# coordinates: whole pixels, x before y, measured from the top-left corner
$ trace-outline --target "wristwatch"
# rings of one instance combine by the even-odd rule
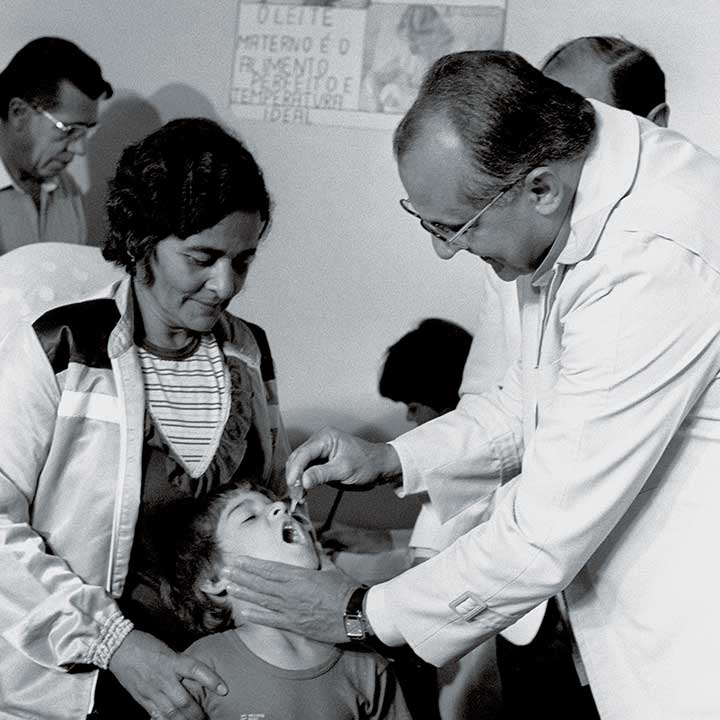
[[[369,588],[368,586],[362,585],[354,590],[350,596],[343,615],[345,630],[348,640],[352,642],[365,642],[371,634],[370,627],[363,610],[363,604],[364,598]]]

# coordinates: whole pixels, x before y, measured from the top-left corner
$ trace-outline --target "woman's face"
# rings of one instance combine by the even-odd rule
[[[154,280],[151,286],[142,281],[143,272],[137,274],[136,294],[143,320],[147,339],[163,347],[179,347],[188,334],[209,332],[214,326],[232,298],[241,290],[250,264],[255,254],[263,225],[259,213],[237,211],[225,217],[214,226],[182,240],[174,236],[169,236],[159,242],[149,260]]]

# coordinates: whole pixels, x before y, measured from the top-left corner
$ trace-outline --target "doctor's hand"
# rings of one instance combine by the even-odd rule
[[[240,609],[244,621],[290,631],[312,639],[332,644],[347,642],[343,619],[343,614],[352,591],[359,586],[358,582],[336,568],[332,567],[322,572],[275,562],[244,557],[234,560],[233,565],[222,569],[222,576],[229,581],[227,593],[242,602]]]
[[[111,657],[108,668],[131,695],[153,718],[165,718],[173,720],[203,720],[206,715],[183,685],[182,680],[192,680],[219,695],[227,695],[227,690],[221,678],[205,664],[191,657],[180,655],[152,635],[133,629],[126,637]]]
[[[326,428],[314,434],[291,453],[286,464],[286,478],[288,487],[302,485],[306,490],[327,483],[336,482],[350,488],[370,485],[380,480],[388,481],[400,477],[402,470],[399,458],[393,447],[386,443],[372,443],[347,433],[331,428]]]

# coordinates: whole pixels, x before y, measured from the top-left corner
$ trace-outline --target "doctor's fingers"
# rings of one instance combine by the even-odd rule
[[[301,485],[308,489],[320,483],[320,479],[313,473],[306,472],[313,464],[323,462],[329,458],[333,446],[331,429],[325,428],[311,436],[290,454],[286,463],[286,479],[288,486]]]

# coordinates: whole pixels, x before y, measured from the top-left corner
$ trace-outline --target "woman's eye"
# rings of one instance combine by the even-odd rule
[[[245,523],[252,520],[256,518],[256,516],[254,515],[250,515],[248,516],[242,520],[242,523]]]
[[[188,260],[194,265],[205,267],[209,266],[213,263],[213,259],[208,257],[202,256],[187,255]]]

